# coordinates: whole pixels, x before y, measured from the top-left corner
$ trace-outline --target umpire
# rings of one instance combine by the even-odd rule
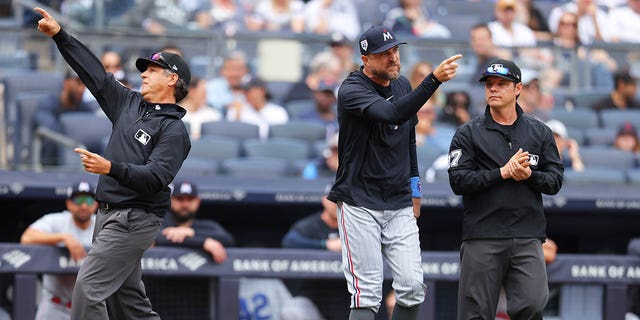
[[[409,81],[400,74],[399,45],[405,43],[399,41],[388,27],[374,26],[364,32],[358,42],[364,67],[351,73],[342,84],[338,94],[339,141],[338,146],[339,164],[335,183],[327,198],[338,204],[339,231],[342,242],[342,257],[345,277],[352,297],[350,305],[350,320],[362,320],[373,319],[381,304],[383,273],[383,257],[389,262],[394,280],[393,285],[397,298],[392,319],[417,319],[419,305],[425,297],[417,221],[420,208],[420,196],[415,137],[416,114],[442,82],[450,80],[455,76],[459,55],[446,59],[412,91]]]
[[[458,319],[494,319],[501,286],[505,289],[507,300],[507,311],[511,319],[542,319],[542,313],[548,298],[547,277],[542,245],[546,237],[546,225],[541,194],[555,194],[560,190],[563,177],[563,167],[551,130],[543,123],[524,113],[517,100],[522,88],[520,69],[510,60],[496,59],[487,65],[480,81],[484,83],[484,88],[487,104],[484,115],[475,118],[460,127],[453,137],[449,152],[449,174],[450,184],[455,194],[462,195],[464,209],[459,289],[458,294]]]
[[[105,114],[113,124],[111,136],[104,157],[83,149],[76,148],[86,171],[100,175],[95,198],[100,202],[96,220],[92,247],[79,271],[72,299],[72,319],[79,320],[92,319],[161,319],[153,310],[141,279],[141,258],[145,250],[149,248],[160,228],[163,216],[170,204],[170,190],[168,186],[180,168],[190,149],[189,136],[181,119],[187,112],[175,103],[186,95],[190,77],[189,68],[180,56],[166,52],[155,53],[148,59],[141,58],[136,61],[136,66],[142,73],[141,93],[132,91],[120,84],[111,73],[106,73],[100,61],[84,45],[61,29],[60,25],[42,8],[34,9],[44,17],[38,21],[38,30],[53,38],[62,55],[96,98]]]

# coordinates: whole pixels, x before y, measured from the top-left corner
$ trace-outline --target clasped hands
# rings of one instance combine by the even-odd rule
[[[511,178],[517,181],[527,180],[531,175],[532,171],[529,165],[529,153],[519,148],[518,150],[503,167],[500,168],[500,172],[503,179],[509,179]]]

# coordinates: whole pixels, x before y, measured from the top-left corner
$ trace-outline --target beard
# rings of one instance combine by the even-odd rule
[[[398,78],[400,74],[400,65],[398,65],[398,71],[396,72],[390,73],[383,69],[371,68],[371,72],[374,76],[385,80],[390,80],[388,81],[394,80]]]
[[[174,221],[178,224],[181,224],[187,222],[191,220],[195,217],[196,213],[191,211],[184,211],[178,212],[172,211]]]

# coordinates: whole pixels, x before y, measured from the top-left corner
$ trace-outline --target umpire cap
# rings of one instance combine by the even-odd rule
[[[479,82],[486,82],[487,77],[494,76],[502,78],[517,83],[521,82],[521,71],[517,65],[512,61],[504,59],[495,59],[489,63],[487,67],[484,71],[481,78],[480,77]]]
[[[371,53],[380,53],[385,51],[389,49],[402,44],[406,44],[406,42],[402,42],[398,40],[391,30],[391,29],[385,26],[373,26],[362,34],[359,40],[359,46],[361,55],[365,55]]]
[[[149,64],[154,64],[166,69],[168,69],[175,73],[188,85],[191,79],[191,75],[189,67],[187,63],[177,54],[165,51],[157,52],[153,54],[148,58],[138,58],[136,61],[136,68],[141,72],[145,72]]]

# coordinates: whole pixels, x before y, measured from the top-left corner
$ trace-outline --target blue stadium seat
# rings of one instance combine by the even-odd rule
[[[280,105],[284,97],[293,84],[292,82],[280,81],[267,81],[266,84],[267,90],[271,96],[271,102]]]
[[[575,109],[582,108],[590,109],[593,103],[606,97],[610,94],[610,89],[594,89],[587,92],[581,92],[574,94],[569,95],[565,98],[572,103]]]
[[[447,153],[448,151],[441,148],[435,145],[431,144],[427,144],[416,147],[417,160],[419,165],[419,169],[421,173],[430,168],[434,160],[440,156]]]
[[[607,168],[587,168],[583,171],[579,172],[572,170],[566,170],[564,173],[564,178],[563,182],[567,184],[591,184],[595,183],[606,184],[627,184],[627,178],[624,170]]]
[[[611,147],[615,138],[616,134],[616,130],[611,128],[591,128],[583,131],[584,135],[585,145],[596,146]]]
[[[104,137],[110,136],[112,129],[112,124],[105,115],[89,112],[70,112],[61,114],[59,119],[63,134],[80,144],[86,146],[89,151],[100,154],[104,153]],[[75,165],[80,163],[78,155],[72,150],[65,150],[59,153],[59,163],[63,166]]]
[[[442,19],[439,19],[438,22],[445,26],[450,31],[452,40],[456,40],[469,41],[469,34],[472,27],[477,24],[481,22],[486,22],[481,17],[475,16],[475,13],[468,14],[452,14],[448,15]],[[464,1],[465,6],[473,2]],[[459,2],[457,1],[447,1],[447,3],[454,2]],[[483,3],[484,7],[488,4]]]
[[[199,158],[187,157],[184,162],[178,173],[179,175],[196,176],[203,176],[214,175],[218,173],[220,169],[218,163],[215,161]]]
[[[636,128],[640,128],[640,110],[603,110],[600,115],[603,127],[608,128],[612,128],[617,129],[622,124],[626,122],[631,122]]]
[[[629,169],[631,170],[627,170],[627,176],[630,183],[640,185],[640,169]]]
[[[467,16],[472,17],[478,20],[478,22],[488,22],[494,20],[494,4],[484,1],[454,1],[450,0],[448,1],[442,1],[442,6],[438,9],[438,13],[443,17],[438,21],[451,20],[456,20],[449,17],[453,16]]]
[[[227,159],[222,162],[221,171],[224,174],[236,177],[269,178],[283,177],[289,175],[290,169],[288,161],[284,159],[268,158],[233,158],[231,159]]]
[[[315,104],[314,100],[310,99],[306,99],[302,100],[294,100],[287,102],[284,106],[288,113],[291,119],[298,119],[300,115],[301,115],[314,110],[315,108]]]
[[[246,140],[243,145],[247,157],[252,158],[272,158],[283,159],[291,161],[308,159],[310,154],[310,146],[306,141],[288,138],[272,138],[267,140],[262,140],[256,139]]]
[[[202,124],[201,131],[201,137],[212,136],[220,136],[233,138],[239,141],[247,139],[259,138],[259,129],[257,125],[234,121],[219,121],[215,122],[207,122]]]
[[[590,109],[583,108],[581,109],[575,109],[570,111],[565,109],[553,109],[550,114],[551,118],[561,121],[567,128],[575,128],[584,129],[595,128],[599,126],[598,114]]]
[[[586,169],[597,168],[603,168],[620,170],[624,170],[637,167],[637,161],[633,153],[615,149],[611,147],[584,147],[579,150]]]
[[[582,146],[586,144],[586,140],[584,132],[584,130],[571,127],[567,127],[568,137],[572,139],[573,139],[577,142],[579,146]]]
[[[48,96],[42,93],[32,93],[24,92],[19,94],[18,94],[15,100],[18,118],[18,128],[16,138],[14,141],[15,158],[15,164],[17,168],[29,166],[31,159],[31,146],[35,129],[34,127],[33,118],[38,109],[40,102]]]
[[[235,158],[240,156],[241,147],[237,140],[221,137],[208,136],[191,142],[191,149],[188,158],[200,159],[214,162],[216,161],[220,161],[231,158]]]
[[[284,124],[269,126],[269,134],[271,138],[289,138],[305,140],[311,143],[322,140],[322,141],[326,140],[327,130],[324,124],[316,122],[308,121],[290,121]]]

